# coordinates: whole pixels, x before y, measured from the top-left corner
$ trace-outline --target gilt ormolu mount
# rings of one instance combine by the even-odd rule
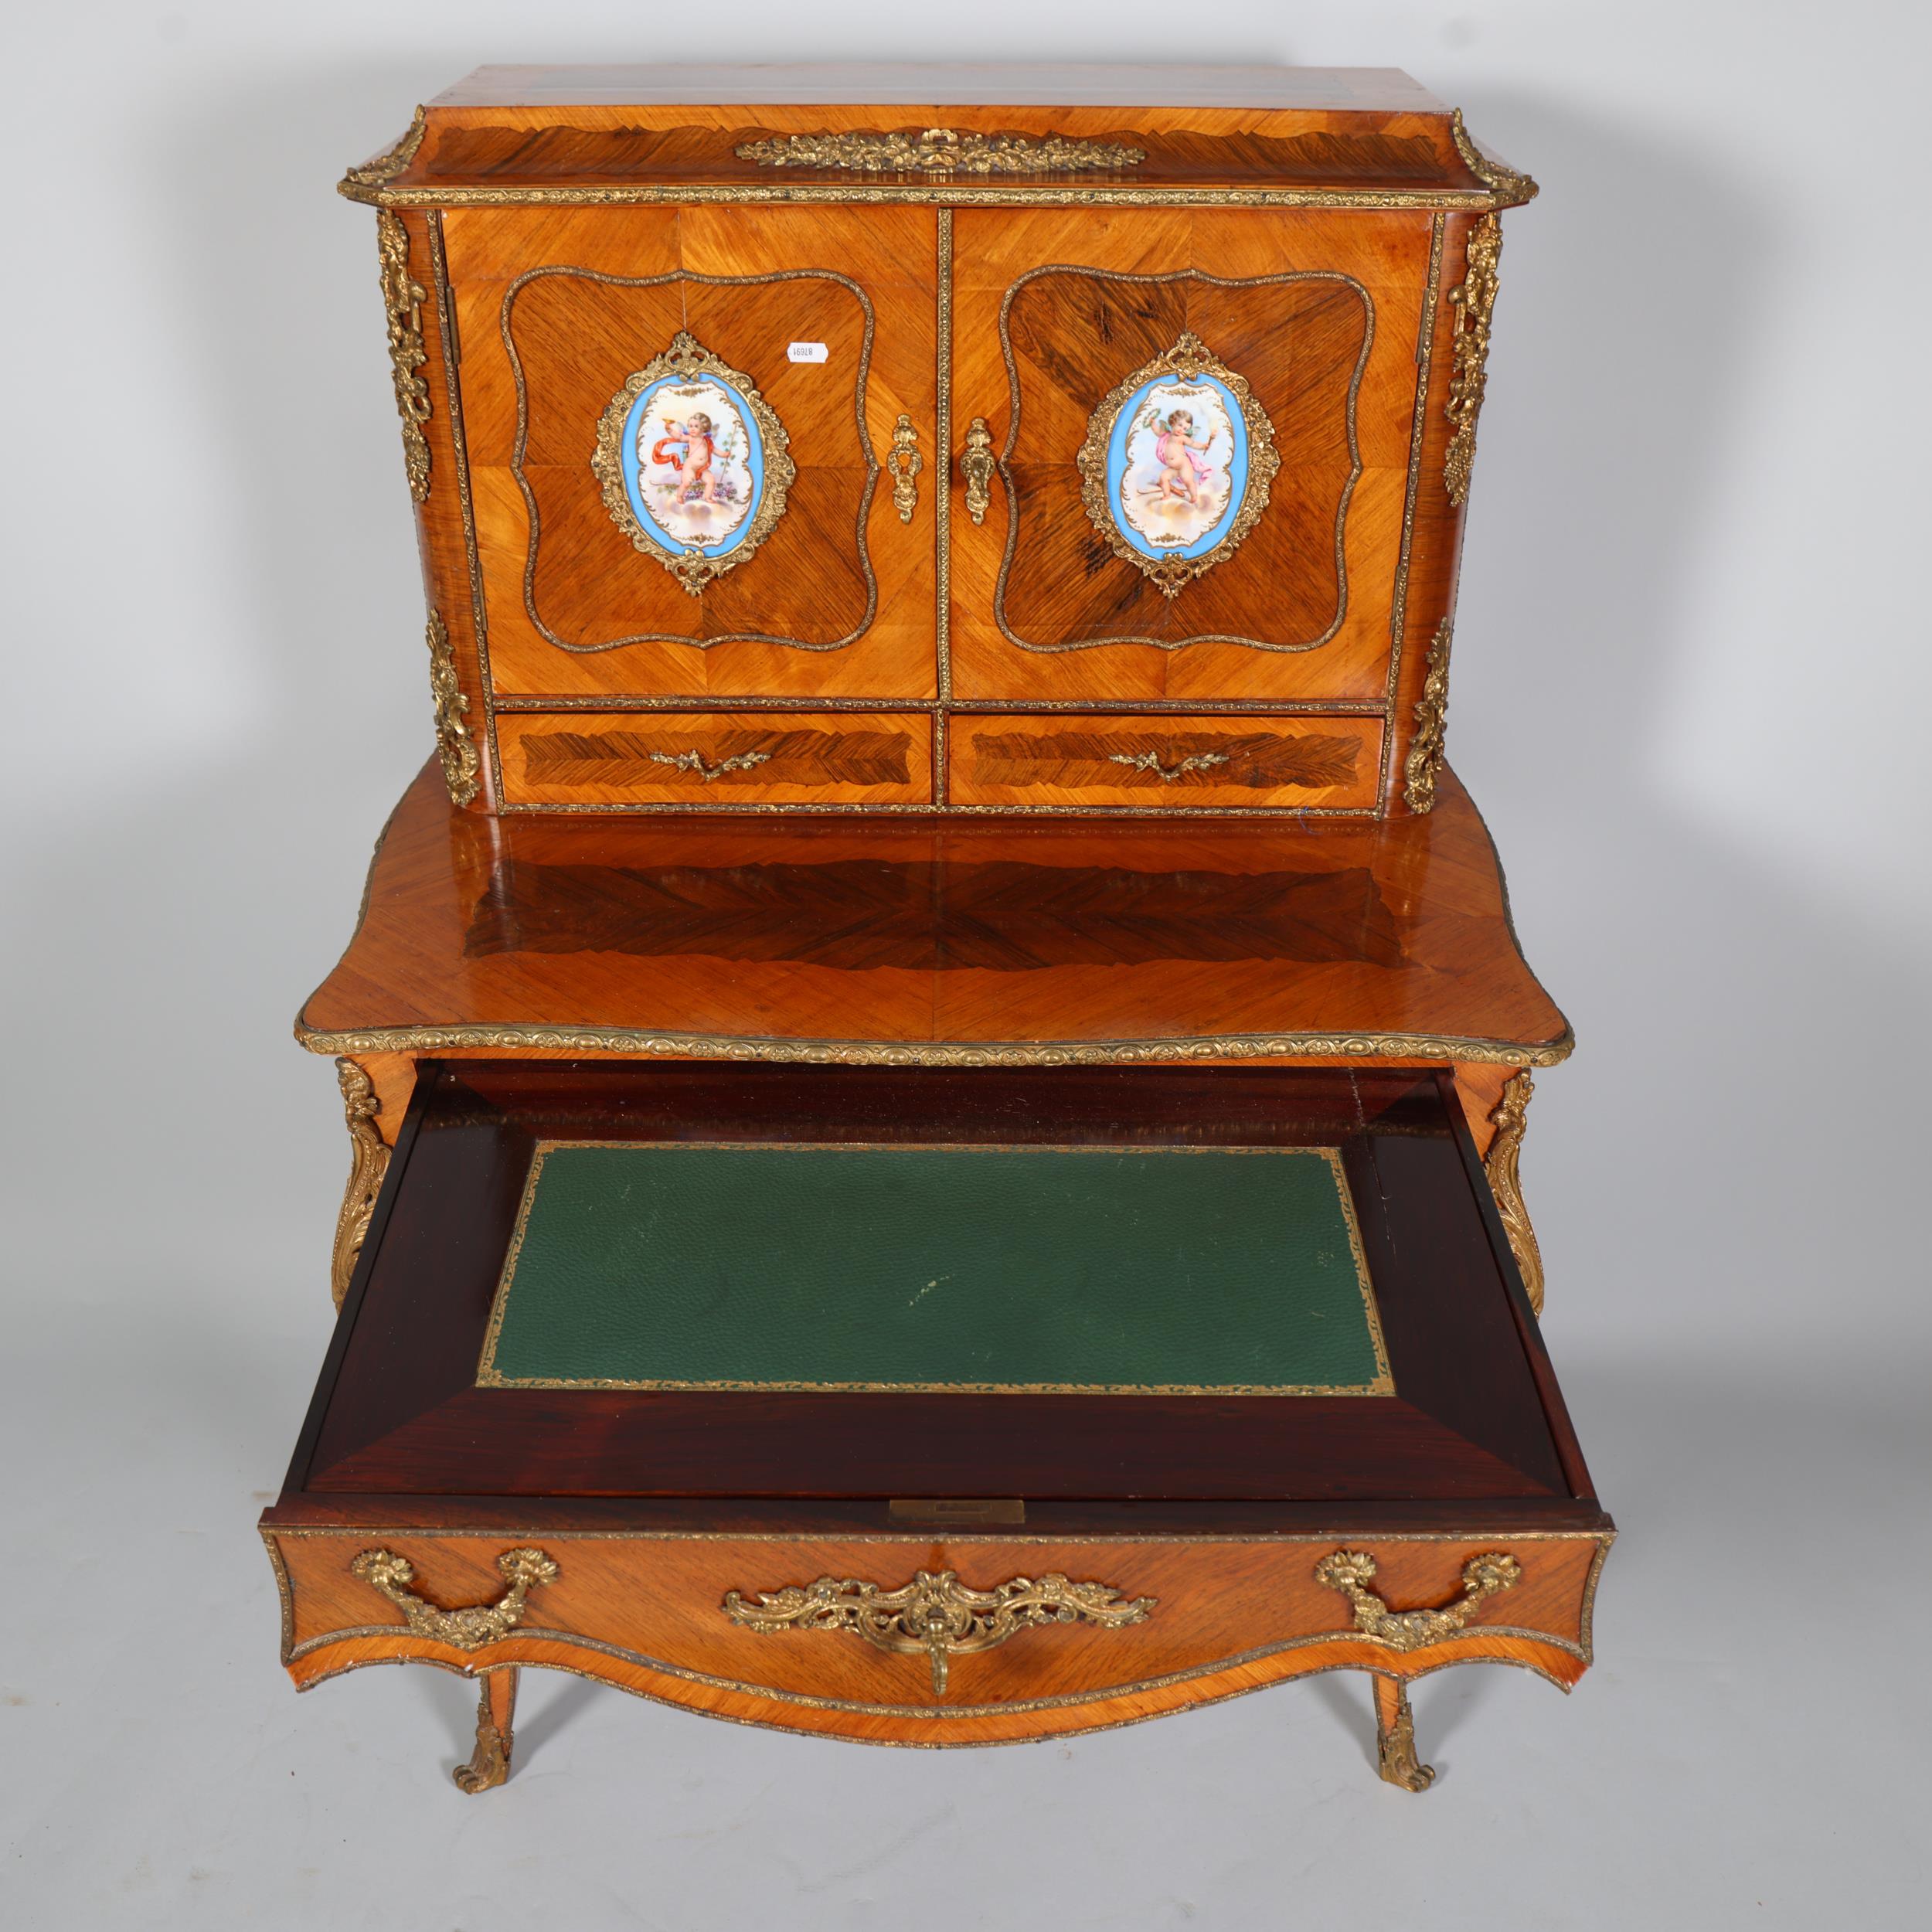
[[[1568,1689],[1590,1662],[1591,1604],[1612,1527],[1597,1505],[1539,1334],[1543,1273],[1519,1178],[1531,1073],[1567,1056],[1569,1029],[1520,957],[1488,835],[1444,757],[1456,569],[1492,338],[1502,211],[1535,192],[1403,76],[1274,70],[484,70],[436,100],[342,192],[376,208],[389,352],[427,587],[436,751],[386,828],[350,948],[299,1016],[302,1043],[338,1059],[354,1158],[334,1256],[339,1326],[281,1501],[263,1518],[298,1685],[379,1660],[432,1662],[480,1680],[472,1792],[509,1776],[517,1672],[545,1664],[734,1720],[879,1743],[1012,1743],[1134,1721],[1336,1667],[1372,1675],[1383,1777],[1423,1790],[1409,1685],[1455,1662],[1512,1662]]]

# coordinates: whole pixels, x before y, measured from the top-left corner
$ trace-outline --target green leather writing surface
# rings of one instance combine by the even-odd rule
[[[492,1386],[1243,1393],[1384,1393],[1392,1386],[1338,1157],[1329,1148],[1219,1149],[557,1142],[538,1148],[488,1333],[478,1381]]]

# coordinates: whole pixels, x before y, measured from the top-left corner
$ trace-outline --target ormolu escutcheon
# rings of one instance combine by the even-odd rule
[[[981,524],[990,504],[991,483],[995,466],[990,430],[984,417],[975,417],[968,428],[959,464],[965,483],[964,500],[969,516],[975,525]]]
[[[893,476],[893,494],[894,505],[902,522],[910,523],[916,511],[917,496],[917,478],[923,468],[923,457],[917,446],[917,432],[909,416],[903,413],[898,417],[886,463]]]
[[[850,1632],[885,1652],[927,1656],[935,1700],[946,1693],[951,1657],[985,1651],[1003,1644],[1023,1630],[1050,1623],[1083,1623],[1112,1630],[1143,1621],[1157,1604],[1151,1597],[1126,1601],[1113,1586],[1051,1573],[1036,1580],[1017,1577],[985,1591],[965,1586],[951,1571],[917,1573],[909,1584],[889,1592],[869,1581],[828,1577],[748,1598],[736,1590],[726,1594],[723,1609],[733,1622],[760,1633],[811,1630]]]

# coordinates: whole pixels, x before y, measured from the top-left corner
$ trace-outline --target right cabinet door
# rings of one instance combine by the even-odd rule
[[[1400,621],[1427,363],[1418,349],[1440,266],[1427,213],[1059,209],[1035,212],[961,211],[953,247],[952,406],[956,464],[951,549],[951,682],[955,700],[1073,706],[1285,704],[1380,712],[1386,705],[1393,632]]]

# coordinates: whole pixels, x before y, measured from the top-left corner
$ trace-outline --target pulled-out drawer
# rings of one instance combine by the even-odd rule
[[[1134,1720],[1330,1667],[1369,1670],[1386,1689],[1459,1661],[1524,1664],[1566,1688],[1587,1665],[1594,1577],[1609,1539],[1447,1070],[1257,1068],[949,1070],[517,1060],[423,1065],[281,1499],[262,1522],[284,1593],[285,1664],[304,1685],[365,1662],[417,1660],[484,1675],[546,1664],[739,1720],[886,1743],[1001,1742]]]

